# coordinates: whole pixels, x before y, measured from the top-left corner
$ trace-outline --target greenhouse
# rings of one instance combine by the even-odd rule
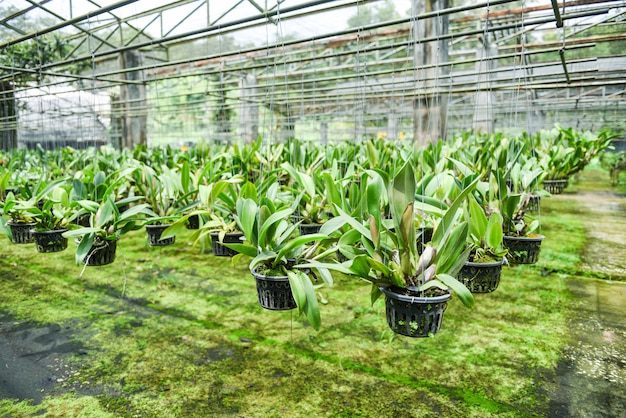
[[[626,14],[626,2],[619,0],[264,0],[2,0],[0,10],[0,417],[626,417]]]

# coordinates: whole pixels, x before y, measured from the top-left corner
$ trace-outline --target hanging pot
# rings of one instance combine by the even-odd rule
[[[154,246],[164,246],[174,244],[175,240],[175,236],[170,237],[165,239],[160,238],[164,230],[171,226],[168,224],[163,225],[146,225],[146,231],[148,237],[149,245]]]
[[[28,244],[34,242],[33,231],[34,231],[35,223],[22,222],[14,223],[9,221],[6,225],[9,225],[11,231],[12,241],[15,244]]]
[[[422,338],[438,333],[441,327],[444,313],[447,307],[447,303],[451,296],[450,292],[440,296],[426,297],[410,296],[400,293],[394,289],[400,289],[392,287],[379,289],[385,294],[386,312],[386,317],[388,325],[393,332],[409,337]]]
[[[211,233],[213,252],[215,256],[232,257],[238,254],[238,252],[227,247],[223,245],[223,243],[230,244],[235,244],[242,243],[241,239],[243,236],[243,232],[234,232],[225,234],[222,242],[219,241],[219,233]]]
[[[85,227],[89,227],[90,225],[90,218],[91,214],[89,213],[84,213],[76,218],[73,222],[74,224]]]
[[[63,237],[62,234],[68,230],[66,229],[62,229],[58,230],[42,231],[37,231],[33,232],[34,240],[36,244],[36,248],[38,252],[43,253],[58,252],[63,251],[67,248],[68,242],[67,238]]]
[[[258,265],[251,273],[256,281],[257,294],[259,304],[264,308],[270,310],[288,310],[295,309],[297,305],[293,297],[288,277],[286,276],[267,276],[258,272]]]
[[[539,212],[541,200],[541,196],[540,195],[536,195],[532,194],[534,195],[530,195],[527,206],[527,210],[530,212]]]
[[[320,230],[322,226],[322,224],[304,224],[300,223],[299,226],[300,235],[307,235],[319,233]]]
[[[543,186],[545,190],[552,194],[559,194],[563,192],[568,183],[568,179],[561,179],[557,180],[544,180],[543,182]]]
[[[115,260],[117,240],[107,240],[96,237],[91,248],[85,257],[83,263],[88,266],[101,266],[111,264]]]
[[[504,259],[494,262],[488,262],[484,263],[480,262],[466,262],[457,275],[457,279],[462,283],[473,293],[490,293],[497,289],[500,281],[502,266],[504,262]]]
[[[503,245],[508,251],[507,260],[512,264],[534,264],[538,261],[541,243],[546,237],[542,235],[537,235],[539,236],[528,237],[504,236]]]
[[[188,220],[186,226],[187,229],[192,230],[198,230],[200,225],[200,222],[199,215],[193,215],[188,218]]]

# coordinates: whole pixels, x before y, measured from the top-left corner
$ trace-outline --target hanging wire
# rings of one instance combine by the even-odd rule
[[[360,11],[361,2],[357,0],[357,22],[360,22],[357,28],[356,49],[356,56],[355,61],[357,80],[356,86],[357,92],[361,94],[361,98],[355,101],[353,106],[354,128],[354,135],[352,140],[354,143],[362,141],[364,139],[359,137],[360,125],[362,125],[365,97],[361,82],[361,69],[360,42],[362,26],[360,21],[361,15]],[[358,105],[359,103],[361,108],[360,110]]]

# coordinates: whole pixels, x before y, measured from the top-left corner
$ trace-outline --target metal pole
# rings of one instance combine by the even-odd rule
[[[0,49],[3,49],[9,46],[32,39],[38,36],[43,35],[68,26],[74,25],[82,21],[99,15],[135,2],[139,0],[122,0],[122,1],[115,3],[84,15],[79,16],[75,18],[67,20],[58,24],[54,25],[48,27],[4,43],[0,44]]]

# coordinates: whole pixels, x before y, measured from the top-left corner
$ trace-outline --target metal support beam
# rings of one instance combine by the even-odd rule
[[[65,27],[74,25],[80,22],[108,12],[117,8],[136,2],[137,0],[122,0],[100,9],[65,21],[48,27],[1,44],[0,45],[0,49],[29,40],[41,35],[47,34]]]
[[[568,84],[570,84],[570,78],[567,67],[565,56],[565,51],[563,48],[559,50],[559,52],[560,60],[563,67],[564,73]]]
[[[563,27],[563,21],[561,17],[560,10],[559,12],[558,0],[551,0],[552,7],[554,14],[557,28],[559,28]]]

